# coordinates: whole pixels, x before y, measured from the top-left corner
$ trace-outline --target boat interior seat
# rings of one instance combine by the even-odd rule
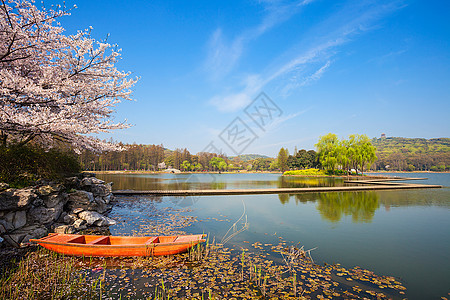
[[[167,243],[171,243],[175,241],[177,237],[175,236],[160,236],[156,237],[153,237],[146,241],[148,242],[144,243],[147,245],[152,244],[163,243],[161,244]]]
[[[85,243],[85,237],[82,235],[76,235],[65,241],[63,242],[68,243],[86,244]]]
[[[179,236],[181,237],[177,237],[175,241],[176,242],[193,242],[194,240],[192,236]]]
[[[160,242],[159,241],[158,237],[150,237],[152,238],[148,238],[150,239],[146,241],[145,244],[148,245],[156,243]]]
[[[102,236],[86,244],[91,245],[111,245],[109,236]]]

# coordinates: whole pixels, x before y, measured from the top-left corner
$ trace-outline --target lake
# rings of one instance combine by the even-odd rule
[[[187,233],[206,233],[220,241],[232,224],[245,213],[249,227],[228,242],[229,246],[239,249],[256,242],[275,244],[280,237],[294,244],[299,243],[307,249],[317,248],[310,253],[317,264],[338,263],[347,268],[358,266],[372,271],[379,275],[387,275],[397,277],[406,287],[406,296],[410,299],[437,299],[448,296],[450,289],[450,174],[422,173],[405,173],[385,174],[406,177],[428,177],[420,183],[444,185],[442,189],[403,190],[301,194],[176,197],[120,196],[110,215],[120,223],[110,228],[112,234],[148,234],[149,222],[155,222],[155,216],[148,212],[156,206],[181,210],[180,215],[194,216],[197,220],[181,230]],[[345,185],[342,178],[311,178],[289,177],[269,173],[253,174],[98,174],[98,178],[114,183],[113,189],[151,190],[156,189],[227,189],[338,186]]]

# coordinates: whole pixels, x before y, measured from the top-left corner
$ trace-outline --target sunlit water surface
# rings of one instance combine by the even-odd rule
[[[279,236],[295,244],[299,242],[307,249],[318,247],[311,253],[316,263],[339,263],[347,268],[356,266],[373,271],[377,274],[395,276],[407,287],[406,296],[410,299],[438,299],[443,296],[447,297],[450,290],[450,174],[416,174],[396,173],[395,176],[408,177],[428,177],[423,183],[444,185],[442,189],[404,190],[299,194],[180,197],[118,197],[118,202],[110,215],[120,221],[118,225],[110,227],[112,234],[147,234],[149,222],[156,217],[149,212],[157,205],[175,208],[189,208],[187,215],[196,217],[199,221],[182,230],[187,233],[207,233],[219,241],[230,227],[242,214],[245,209],[250,227],[229,241],[229,245],[238,248],[256,242],[277,244]],[[344,186],[344,179],[283,177],[278,174],[143,174],[111,175],[99,174],[98,178],[114,182],[114,189],[154,190],[159,189],[230,189],[335,186]]]

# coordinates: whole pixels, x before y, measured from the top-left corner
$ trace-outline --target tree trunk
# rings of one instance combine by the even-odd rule
[[[7,134],[3,131],[2,130],[0,135],[1,141],[1,145],[4,147],[6,147],[7,138]]]
[[[36,135],[35,134],[31,134],[24,140],[23,140],[19,143],[17,144],[20,146],[22,146],[33,140]]]

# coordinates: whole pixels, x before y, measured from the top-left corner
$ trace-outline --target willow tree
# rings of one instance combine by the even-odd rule
[[[369,166],[377,160],[376,149],[372,144],[370,139],[365,135],[350,135],[348,140],[339,140],[335,134],[330,133],[320,137],[318,143],[315,145],[318,151],[319,160],[324,168],[333,171],[340,166],[344,170],[348,171],[350,165],[357,170],[359,170],[363,173],[366,166]]]
[[[97,42],[90,35],[90,29],[79,32],[73,35],[64,35],[64,28],[57,23],[58,18],[70,14],[65,8],[47,9],[38,9],[30,0],[1,0],[0,9],[0,124],[1,144],[5,146],[12,142],[24,144],[32,140],[45,146],[60,141],[71,144],[74,149],[86,149],[113,150],[119,148],[114,144],[102,141],[89,135],[130,127],[126,122],[113,123],[111,119],[114,106],[122,100],[130,100],[131,88],[137,80],[129,78],[129,73],[117,70],[115,66],[120,56],[118,48],[106,42]]]
[[[370,140],[367,135],[361,135],[355,134],[357,135],[350,135],[350,139],[353,150],[354,149],[352,158],[354,162],[358,169],[360,169],[363,175],[366,165],[368,168],[372,164],[377,160],[376,152],[376,148],[372,144]]]
[[[318,143],[315,145],[317,149],[319,160],[322,166],[330,170],[334,171],[338,164],[338,154],[339,138],[334,134],[330,133],[320,137]]]

